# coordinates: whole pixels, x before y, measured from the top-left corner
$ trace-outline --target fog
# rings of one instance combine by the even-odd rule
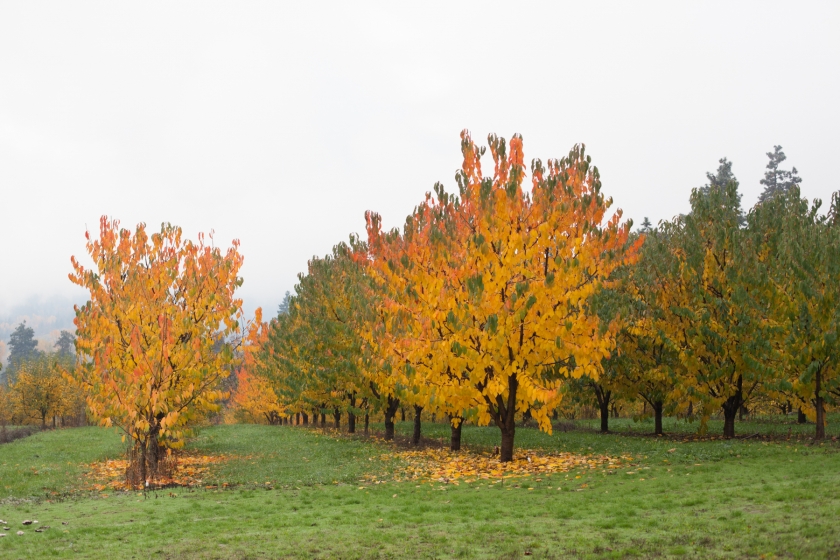
[[[454,189],[454,172],[460,166],[459,132],[467,127],[479,141],[489,133],[524,135],[526,159],[561,157],[581,141],[601,171],[605,191],[638,225],[645,215],[655,222],[687,211],[690,189],[701,185],[722,156],[733,160],[746,207],[756,202],[769,150],[779,143],[802,177],[803,195],[826,199],[839,188],[834,167],[840,146],[840,4],[836,2],[441,3],[130,3],[2,2],[0,10],[0,340],[25,318],[43,340],[72,324],[72,303],[85,301],[85,293],[68,282],[71,254],[83,258],[85,229],[95,233],[100,215],[116,217],[129,229],[144,221],[154,230],[164,221],[182,226],[189,237],[214,229],[216,245],[226,248],[237,237],[245,258],[242,294],[248,312],[261,305],[271,316],[312,255],[323,255],[352,232],[363,232],[365,209],[382,212],[386,226],[399,225],[437,180]]]

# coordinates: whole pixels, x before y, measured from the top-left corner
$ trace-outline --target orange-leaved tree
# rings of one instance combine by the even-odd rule
[[[147,234],[145,223],[138,225],[133,233],[103,215],[100,221],[99,240],[86,233],[86,249],[95,266],[88,268],[72,257],[74,272],[69,275],[72,282],[89,290],[90,300],[76,310],[78,364],[72,378],[83,388],[91,414],[103,425],[117,425],[133,442],[131,474],[142,483],[155,475],[162,450],[183,444],[183,430],[190,420],[217,408],[217,401],[225,396],[218,383],[228,375],[234,361],[243,304],[233,293],[243,283],[238,274],[243,261],[236,239],[226,252],[205,243],[201,233],[196,243],[183,238],[181,228],[163,223],[159,233]]]
[[[565,159],[533,162],[530,193],[522,186],[526,176],[522,139],[516,134],[509,143],[491,134],[488,144],[496,167],[492,178],[482,175],[480,159],[482,153],[466,131],[462,135],[463,166],[457,176],[459,196],[448,196],[440,185],[411,216],[402,235],[382,232],[378,215],[368,214],[368,232],[372,269],[383,284],[391,286],[385,293],[391,322],[383,327],[394,339],[395,362],[404,363],[414,385],[464,411],[475,407],[479,423],[495,423],[502,435],[501,460],[512,460],[516,414],[529,411],[543,430],[550,431],[550,414],[560,401],[559,385],[566,375],[598,377],[602,360],[613,351],[616,326],[603,324],[587,303],[593,295],[610,284],[612,270],[633,260],[642,241],[629,242],[629,222],[621,223],[621,211],[606,217],[612,201],[603,196],[598,172],[579,145]]]
[[[236,386],[231,397],[235,416],[238,420],[257,423],[280,424],[287,415],[286,408],[278,397],[270,380],[261,375],[258,370],[262,367],[260,351],[268,338],[268,323],[262,322],[262,308],[257,308],[255,312],[255,320],[248,325],[245,343],[242,349],[243,355],[243,363],[237,371],[235,376]]]

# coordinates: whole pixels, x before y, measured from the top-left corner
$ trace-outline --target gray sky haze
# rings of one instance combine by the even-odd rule
[[[0,3],[0,339],[8,341],[8,327],[28,313],[54,331],[73,317],[55,310],[85,299],[85,293],[69,283],[70,255],[84,256],[85,228],[95,234],[101,214],[117,218],[130,229],[142,220],[155,230],[163,220],[182,226],[189,237],[214,229],[216,244],[226,248],[235,237],[242,241],[245,309],[263,306],[270,317],[312,255],[323,255],[352,232],[363,233],[365,209],[380,211],[387,226],[397,226],[438,180],[454,191],[454,172],[460,166],[459,131],[468,127],[482,143],[489,132],[524,135],[526,159],[560,157],[581,141],[601,171],[605,191],[636,225],[647,215],[655,222],[687,211],[690,189],[701,185],[722,156],[732,160],[747,207],[756,202],[769,150],[779,143],[802,177],[804,196],[828,199],[838,185],[836,166],[840,145],[840,2],[432,2],[404,3],[248,2],[108,3],[11,1]]]

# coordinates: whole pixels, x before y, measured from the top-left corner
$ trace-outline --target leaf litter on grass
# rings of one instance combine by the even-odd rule
[[[611,457],[603,455],[586,455],[563,452],[550,454],[526,453],[517,454],[512,461],[502,463],[497,456],[486,453],[454,452],[443,449],[424,449],[420,450],[398,451],[382,455],[380,459],[384,462],[399,462],[404,466],[394,471],[387,477],[396,482],[409,481],[424,481],[456,484],[462,479],[466,482],[474,482],[479,480],[502,479],[544,475],[566,472],[576,469],[618,469],[633,461],[632,456]],[[383,477],[375,474],[367,474],[362,477],[363,481],[372,482],[381,481]]]
[[[225,462],[234,459],[244,459],[240,456],[228,455],[204,455],[181,453],[174,457],[174,465],[166,475],[156,477],[150,481],[150,486],[155,488],[174,486],[194,487],[203,485],[205,480],[209,474],[211,465]],[[107,489],[124,491],[131,490],[127,482],[126,473],[130,463],[127,459],[111,459],[103,461],[96,462],[89,465],[89,471],[85,476],[91,490],[102,491]]]

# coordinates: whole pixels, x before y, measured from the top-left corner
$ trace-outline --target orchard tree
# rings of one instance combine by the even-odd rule
[[[46,428],[47,420],[52,419],[54,428],[56,417],[61,416],[67,412],[74,402],[72,389],[62,374],[62,365],[58,356],[52,355],[43,355],[23,362],[19,367],[16,381],[11,390],[13,406],[19,416],[39,420],[42,428]]]
[[[321,258],[315,257],[309,261],[307,274],[300,274],[295,296],[289,297],[268,330],[267,341],[259,358],[264,376],[272,380],[280,398],[294,412],[316,411],[321,414],[332,412],[337,429],[344,413],[347,417],[348,430],[354,434],[357,415],[368,414],[368,405],[381,396],[366,366],[365,354],[366,348],[362,333],[366,328],[366,317],[371,316],[374,305],[369,299],[370,291],[365,289],[366,280],[362,266],[354,256],[358,242],[352,237],[349,243],[336,244],[331,254]]]
[[[565,159],[533,162],[530,194],[522,187],[526,175],[521,137],[514,135],[509,144],[492,134],[487,141],[496,167],[492,177],[482,175],[479,150],[466,131],[462,135],[463,166],[457,177],[459,196],[448,196],[440,185],[436,189],[437,198],[427,197],[418,227],[409,222],[402,253],[382,250],[397,234],[383,234],[378,216],[368,214],[368,233],[373,265],[382,282],[394,286],[386,292],[395,322],[395,347],[403,346],[405,365],[420,375],[413,382],[428,381],[447,400],[465,409],[476,405],[479,424],[495,423],[502,435],[501,461],[513,459],[516,414],[528,411],[544,430],[551,431],[550,415],[561,399],[559,388],[564,375],[599,377],[602,359],[609,356],[614,346],[615,327],[602,324],[586,303],[594,294],[610,284],[612,270],[632,260],[639,247],[628,244],[629,223],[621,223],[621,212],[605,216],[612,202],[603,196],[598,172],[579,145]],[[418,337],[420,345],[409,342]]]
[[[840,337],[840,230],[833,221],[837,211],[835,196],[829,215],[820,215],[821,200],[816,200],[811,204],[801,196],[797,186],[793,185],[787,190],[781,191],[756,207],[751,218],[760,239],[777,289],[773,307],[775,318],[782,326],[782,335],[779,340],[782,369],[786,374],[777,380],[776,387],[784,392],[793,391],[801,400],[805,412],[816,424],[815,439],[825,438],[825,401],[840,393]]]
[[[220,380],[227,377],[235,358],[234,338],[239,334],[242,302],[234,294],[243,281],[238,275],[243,260],[236,239],[225,254],[211,243],[207,246],[201,233],[196,243],[183,238],[181,228],[164,223],[157,234],[148,235],[145,224],[138,225],[133,233],[102,216],[98,240],[86,233],[86,249],[95,266],[89,270],[73,257],[72,282],[88,290],[90,301],[76,309],[77,361],[73,379],[84,390],[90,412],[103,426],[117,425],[132,442],[134,449],[132,468],[142,483],[155,475],[163,448],[182,446],[185,426],[192,420],[217,408],[216,403],[225,395],[218,388]]]
[[[670,344],[679,352],[681,367],[684,372],[675,389],[675,397],[678,401],[699,404],[704,425],[710,415],[721,408],[724,414],[724,437],[734,437],[734,420],[738,411],[774,373],[771,366],[773,326],[769,319],[768,264],[758,258],[758,249],[752,241],[747,230],[740,227],[743,219],[737,185],[733,179],[723,187],[713,187],[705,194],[696,188],[691,195],[692,213],[661,225],[663,237],[671,244],[667,252],[649,263],[656,277],[663,279],[657,293],[657,305],[667,313],[663,320],[663,330]]]

